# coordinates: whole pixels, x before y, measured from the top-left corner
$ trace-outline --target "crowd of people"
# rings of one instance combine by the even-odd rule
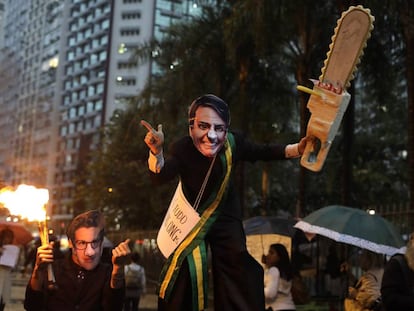
[[[212,94],[206,94],[194,100],[188,110],[188,135],[174,141],[164,157],[164,135],[161,124],[155,129],[145,120],[140,121],[147,130],[144,140],[149,149],[148,168],[150,177],[156,186],[179,177],[182,194],[201,216],[190,232],[166,259],[160,275],[157,291],[159,311],[192,311],[207,310],[209,301],[209,280],[213,284],[214,311],[290,311],[296,309],[294,298],[295,270],[288,250],[283,244],[272,244],[260,264],[248,253],[242,221],[242,213],[234,181],[234,166],[243,161],[268,161],[293,159],[303,154],[308,138],[303,138],[296,144],[264,144],[252,142],[240,133],[230,130],[230,112],[224,100]],[[105,216],[100,210],[90,210],[76,216],[67,227],[69,250],[63,257],[56,249],[57,240],[45,245],[40,243],[25,264],[30,275],[25,294],[24,309],[30,311],[52,310],[117,311],[138,310],[141,296],[146,293],[145,269],[140,263],[139,255],[132,250],[129,238],[121,242],[103,257],[103,243],[105,235]],[[332,281],[346,274],[349,286],[343,298],[345,310],[414,310],[414,239],[411,235],[405,255],[395,255],[385,264],[384,256],[363,250],[360,257],[360,267],[363,273],[359,279],[353,278],[347,262],[341,263],[334,253],[329,253],[326,272]],[[4,309],[9,297],[11,266],[5,267],[0,264],[0,311]],[[3,231],[0,235],[0,248],[3,256],[14,238]]]

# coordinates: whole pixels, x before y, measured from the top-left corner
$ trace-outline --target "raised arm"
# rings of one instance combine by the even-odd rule
[[[159,124],[156,131],[147,121],[141,119],[141,125],[143,125],[148,131],[145,137],[144,141],[154,155],[157,155],[161,153],[163,149],[164,139],[164,135],[162,129],[162,124]]]
[[[122,242],[116,247],[112,251],[112,261],[113,267],[110,284],[111,288],[120,288],[124,286],[124,266],[131,262],[130,254],[131,256],[131,251],[128,244],[131,240],[127,239]]]
[[[51,264],[54,260],[53,253],[53,247],[52,243],[47,245],[43,245],[37,248],[36,261],[32,273],[30,281],[30,287],[34,290],[38,291],[42,290],[43,286],[42,287],[46,275],[45,271],[47,268],[47,264]]]

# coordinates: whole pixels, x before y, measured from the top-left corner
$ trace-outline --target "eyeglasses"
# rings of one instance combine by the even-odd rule
[[[103,240],[104,239],[97,239],[89,242],[82,240],[76,240],[74,243],[74,247],[78,250],[84,250],[86,249],[88,244],[90,244],[93,249],[94,249],[98,248],[101,244]]]

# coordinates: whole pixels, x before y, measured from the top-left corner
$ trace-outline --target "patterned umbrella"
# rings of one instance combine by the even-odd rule
[[[339,205],[332,205],[320,209],[310,214],[297,223],[293,226],[307,233],[318,234],[343,243],[349,244],[381,254],[392,255],[396,253],[405,253],[405,243],[396,227],[391,223],[382,217],[377,215],[372,215],[363,210]]]

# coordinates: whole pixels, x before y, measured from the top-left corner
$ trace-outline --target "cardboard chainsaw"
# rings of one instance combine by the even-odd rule
[[[302,166],[312,171],[317,172],[321,170],[329,151],[349,102],[351,96],[346,90],[349,86],[358,65],[367,41],[371,34],[373,27],[374,17],[370,14],[370,10],[360,6],[351,6],[347,11],[343,12],[337,23],[327,56],[322,69],[322,73],[318,80],[311,80],[314,84],[313,90],[302,86],[297,86],[298,90],[311,94],[307,106],[311,113],[311,117],[307,126],[307,130],[306,135],[311,138],[307,143],[306,147],[300,162]]]

